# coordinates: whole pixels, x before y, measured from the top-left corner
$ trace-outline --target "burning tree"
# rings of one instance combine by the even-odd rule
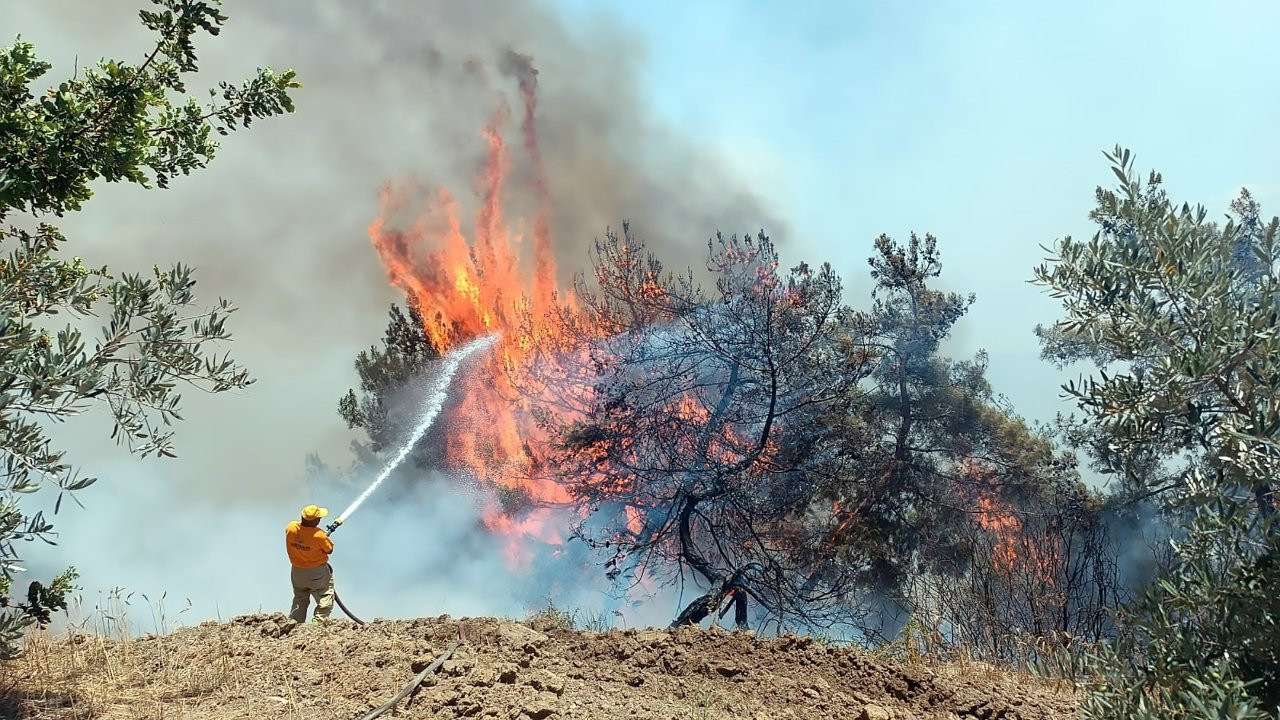
[[[883,234],[875,242],[876,254],[869,259],[875,284],[872,294],[873,304],[858,351],[873,358],[866,380],[866,397],[849,411],[826,416],[821,439],[828,448],[823,499],[831,510],[829,544],[840,549],[862,548],[851,557],[862,563],[863,581],[892,597],[906,578],[918,571],[922,539],[931,532],[944,539],[955,535],[942,530],[963,520],[962,514],[950,512],[947,492],[962,480],[954,465],[961,458],[982,453],[977,446],[992,437],[979,423],[983,400],[991,397],[980,356],[974,363],[955,363],[939,355],[938,346],[974,299],[929,288],[929,281],[942,272],[935,238],[912,236],[904,247]]]
[[[680,582],[689,570],[705,592],[681,611],[674,624],[695,623],[715,612],[730,594],[735,598],[739,626],[745,623],[748,594],[773,618],[829,623],[848,611],[854,588],[851,575],[826,572],[818,583],[811,580],[822,540],[806,520],[818,485],[812,429],[825,412],[852,402],[868,369],[867,358],[845,349],[856,340],[858,317],[841,305],[839,280],[828,265],[815,270],[804,264],[780,273],[776,251],[767,236],[717,237],[709,245],[709,268],[716,290],[705,293],[690,274],[674,276],[624,226],[622,235],[611,234],[594,246],[594,286],[578,282],[578,310],[561,316],[581,371],[563,394],[581,399],[581,413],[544,415],[555,442],[546,463],[586,516],[575,525],[575,536],[610,552],[609,574],[639,582]]]
[[[910,595],[915,602],[931,609],[951,648],[973,657],[1008,663],[1022,663],[1043,658],[1062,648],[1108,636],[1114,630],[1109,611],[1118,603],[1119,583],[1116,554],[1101,500],[1080,483],[1074,472],[1062,471],[1035,485],[1004,485],[996,470],[975,462],[966,463],[970,482],[956,496],[967,501],[972,522],[957,529],[958,544],[965,552],[937,561],[935,571],[913,579]]]
[[[828,267],[778,272],[776,252],[766,237],[716,238],[709,246],[710,293],[689,274],[673,276],[625,228],[596,244],[590,281],[581,277],[573,292],[546,291],[545,261],[521,275],[513,241],[500,228],[500,192],[484,182],[474,241],[463,238],[454,206],[443,191],[425,218],[404,229],[377,221],[370,231],[392,278],[407,291],[409,313],[393,309],[383,344],[356,359],[364,394],[349,393],[339,404],[344,419],[368,431],[372,453],[403,434],[393,404],[406,382],[454,344],[497,328],[504,336],[477,381],[458,388],[447,409],[450,426],[475,428],[469,433],[429,434],[416,452],[419,462],[462,470],[497,491],[484,525],[507,538],[511,568],[523,568],[540,541],[558,545],[566,508],[573,534],[606,553],[611,578],[646,587],[692,577],[706,592],[681,612],[676,622],[698,622],[733,597],[739,624],[746,622],[746,599],[753,594],[771,621],[792,626],[851,620],[873,638],[857,593],[869,590],[903,611],[951,624],[953,636],[993,638],[1018,630],[1041,635],[1049,608],[1061,609],[1059,585],[1027,585],[1017,604],[994,606],[992,588],[1015,581],[1007,555],[1035,514],[1057,511],[1042,503],[1056,471],[1050,445],[999,404],[984,376],[984,357],[957,362],[939,356],[938,347],[972,300],[928,287],[941,268],[934,238],[913,238],[905,247],[881,236],[872,265],[877,284],[871,313],[854,313],[840,305],[840,283]],[[498,183],[503,144],[488,133],[490,154],[480,177]],[[965,463],[982,463],[995,481],[977,482]],[[983,601],[989,609],[981,626],[967,609]],[[1079,597],[1087,586],[1071,580],[1068,596]]]
[[[356,360],[363,393],[349,392],[339,405],[346,421],[369,432],[371,454],[403,435],[394,397],[430,360],[475,337],[496,332],[502,337],[471,380],[452,390],[442,427],[465,428],[465,432],[431,431],[416,452],[419,461],[448,468],[490,490],[482,523],[507,539],[509,568],[523,570],[539,545],[564,543],[564,528],[610,554],[607,571],[616,579],[647,586],[693,578],[705,591],[676,621],[695,622],[714,612],[731,594],[744,622],[747,596],[754,595],[771,620],[792,625],[856,619],[855,591],[870,590],[913,613],[924,607],[909,579],[970,568],[975,483],[962,469],[966,459],[986,464],[999,476],[996,493],[1047,482],[1048,444],[998,403],[985,379],[984,356],[960,363],[940,357],[937,348],[972,300],[929,287],[941,268],[933,237],[912,238],[905,248],[882,236],[872,263],[877,286],[871,313],[852,313],[840,304],[840,283],[829,267],[783,270],[767,237],[715,238],[709,247],[708,286],[667,272],[625,228],[595,245],[594,275],[567,292],[557,285],[550,198],[537,139],[537,76],[528,57],[510,54],[497,70],[517,85],[523,112],[512,113],[502,93],[479,137],[484,146],[473,199],[459,199],[444,187],[417,199],[412,188],[388,187],[369,233],[391,283],[405,291],[409,312],[394,310],[384,343]],[[531,243],[509,228],[506,213],[512,147],[524,150],[523,192],[533,203]],[[509,143],[503,129],[518,122],[522,144]],[[474,220],[466,227],[461,207],[474,201]],[[467,64],[481,82],[489,75],[480,64]]]
[[[826,417],[819,426],[825,475],[820,496],[831,510],[826,523],[830,563],[855,564],[862,584],[876,588],[886,602],[877,627],[864,628],[870,635],[889,639],[906,614],[945,644],[989,659],[1009,659],[1015,638],[1071,631],[1095,638],[1102,628],[1106,607],[1094,599],[1111,597],[1115,581],[1105,562],[1103,531],[1093,510],[1096,500],[1080,483],[1073,464],[1055,452],[1050,436],[1032,429],[995,395],[985,377],[986,355],[959,361],[942,356],[939,347],[975,299],[931,287],[943,268],[935,237],[912,235],[903,245],[882,234],[869,261],[876,284],[866,333],[857,351],[873,359],[863,400]]]
[[[531,542],[559,544],[564,539],[545,511],[547,505],[565,502],[560,486],[536,469],[537,451],[546,439],[532,417],[530,383],[536,383],[539,354],[554,346],[553,323],[558,303],[573,303],[558,292],[551,242],[550,199],[536,130],[537,72],[528,56],[509,51],[500,62],[499,75],[517,82],[521,107],[519,129],[532,183],[526,188],[537,200],[531,243],[510,229],[504,212],[508,175],[512,168],[511,147],[503,132],[513,115],[505,97],[499,93],[489,121],[479,132],[485,153],[477,173],[475,221],[468,234],[462,219],[463,203],[446,188],[438,188],[420,207],[412,184],[386,187],[380,198],[381,212],[368,231],[391,283],[405,292],[408,314],[394,308],[383,344],[360,354],[356,361],[362,392],[350,391],[339,400],[339,413],[351,427],[365,429],[370,441],[358,449],[370,461],[390,443],[402,439],[409,421],[398,410],[398,398],[440,356],[476,337],[496,333],[502,338],[474,372],[472,381],[452,391],[444,412],[449,421],[428,432],[415,451],[415,460],[455,470],[494,493],[484,513],[485,529],[506,537],[509,566],[524,566]],[[489,69],[477,59],[465,63],[475,81],[488,84]],[[406,225],[401,222],[407,212],[421,211]],[[467,431],[446,433],[444,425]],[[521,255],[526,246],[532,258]]]
[[[579,283],[578,294],[557,289],[547,190],[536,134],[536,75],[527,56],[509,55],[501,72],[517,80],[523,111],[519,122],[531,185],[523,188],[536,202],[531,244],[509,230],[504,212],[510,146],[502,132],[512,114],[502,99],[481,134],[486,152],[478,170],[474,226],[464,230],[460,202],[443,187],[427,200],[416,218],[404,220],[413,198],[402,188],[388,188],[370,234],[391,282],[405,292],[412,315],[406,324],[393,317],[384,346],[358,359],[363,394],[349,393],[339,404],[344,419],[370,433],[370,448],[400,435],[390,407],[416,362],[483,334],[499,332],[502,338],[474,377],[451,394],[445,425],[468,430],[426,439],[418,452],[496,492],[483,524],[507,539],[509,567],[522,568],[538,543],[562,543],[561,523],[548,506],[592,508],[596,519],[577,528],[597,545],[631,549],[632,569],[652,580],[659,566],[677,574],[688,568],[713,586],[713,601],[735,586],[750,587],[777,614],[802,605],[802,594],[818,605],[831,604],[845,589],[838,578],[798,590],[786,564],[808,569],[818,554],[802,529],[812,482],[811,424],[821,413],[850,400],[864,364],[847,347],[856,331],[839,302],[839,283],[828,268],[780,273],[768,239],[719,239],[710,271],[719,283],[709,298],[688,278],[675,279],[647,260],[627,231],[600,244],[596,259],[598,288]],[[630,540],[603,529],[598,510],[611,509]],[[629,457],[621,452],[635,437],[644,440]],[[645,412],[666,425],[639,423]],[[609,462],[590,460],[602,452],[613,454]],[[653,496],[621,501],[627,492]],[[627,485],[609,485],[624,475]]]

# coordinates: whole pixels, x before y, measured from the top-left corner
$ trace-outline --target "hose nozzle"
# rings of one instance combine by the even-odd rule
[[[328,534],[332,534],[343,522],[341,518],[334,521],[327,526],[326,530]]]

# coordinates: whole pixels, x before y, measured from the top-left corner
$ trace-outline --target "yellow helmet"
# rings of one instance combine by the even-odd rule
[[[302,519],[306,521],[318,520],[324,517],[328,514],[328,509],[312,504],[302,508],[301,515]]]

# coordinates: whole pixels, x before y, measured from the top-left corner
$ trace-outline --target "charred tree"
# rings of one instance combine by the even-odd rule
[[[783,273],[768,237],[717,237],[709,244],[708,267],[715,289],[704,292],[691,273],[673,277],[624,227],[622,236],[609,235],[593,253],[594,285],[579,282],[577,311],[565,314],[561,337],[579,338],[571,352],[581,359],[580,374],[551,384],[560,407],[577,402],[571,421],[547,418],[557,442],[546,464],[589,516],[575,530],[576,537],[612,553],[607,563],[611,576],[623,581],[695,582],[703,593],[677,615],[676,624],[698,622],[714,614],[732,591],[742,590],[739,621],[746,624],[746,593],[756,600],[767,618],[829,623],[850,612],[853,587],[842,572],[824,573],[817,589],[803,587],[819,559],[820,530],[807,513],[821,484],[810,429],[824,414],[854,400],[868,367],[837,347],[858,335],[861,319],[841,304],[839,280],[827,265],[815,270],[803,264]]]

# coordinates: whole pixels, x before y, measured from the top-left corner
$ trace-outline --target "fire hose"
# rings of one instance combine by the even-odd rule
[[[473,340],[449,354],[444,363],[426,402],[422,415],[408,440],[368,487],[326,528],[328,534],[332,535],[357,508],[374,492],[407,457],[417,442],[426,432],[441,411],[454,376],[464,362],[476,352],[489,347],[499,339],[501,333],[493,333]],[[335,602],[348,617],[359,625],[366,624],[350,612],[335,591]]]
[[[395,707],[401,700],[415,692],[427,677],[438,670],[450,658],[460,645],[466,641],[465,632],[465,626],[459,621],[458,630],[458,639],[449,645],[446,650],[429,665],[422,670],[403,688],[394,696],[383,704],[362,716],[359,720],[374,720]],[[345,606],[335,588],[334,595],[335,602],[346,615],[358,625],[365,625],[365,622],[359,619]],[[343,524],[340,518],[326,527],[326,531],[330,536]],[[328,566],[331,573],[332,567]]]
[[[465,634],[465,627],[459,621],[459,638],[449,645],[447,649],[428,666],[420,672],[399,692],[384,704],[362,716],[359,720],[374,720],[392,708],[404,698],[414,692],[429,675],[437,671],[452,655],[460,645],[466,641]]]
[[[367,624],[351,612],[344,603],[336,590],[335,584],[334,595],[335,602],[345,615],[358,625],[362,626]],[[328,535],[332,536],[333,533],[340,527],[342,523],[341,518],[327,526],[326,530]],[[327,565],[332,577],[333,571],[331,565]]]
[[[335,602],[346,616],[352,620],[355,624],[363,626],[367,623],[360,619],[351,612],[343,602],[335,587],[334,594],[334,598]],[[330,571],[332,575],[332,569],[330,565]]]

